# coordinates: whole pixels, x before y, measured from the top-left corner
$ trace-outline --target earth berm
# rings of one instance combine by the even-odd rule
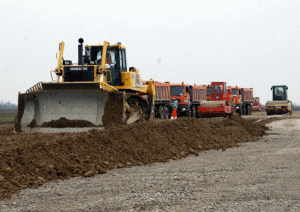
[[[105,130],[99,131],[94,130],[86,133],[63,134],[12,134],[12,126],[0,127],[0,199],[9,198],[13,194],[22,189],[31,188],[36,188],[46,182],[55,180],[81,176],[89,177],[98,174],[102,174],[112,169],[142,165],[158,162],[166,162],[172,159],[176,160],[191,154],[197,155],[200,151],[226,149],[231,147],[238,146],[238,143],[258,140],[264,134],[267,128],[263,122],[253,123],[253,119],[246,120],[237,115],[229,119],[219,118],[204,119],[186,118],[180,118],[174,121],[167,120],[165,121],[154,121],[136,123],[131,125],[113,125],[107,126]]]

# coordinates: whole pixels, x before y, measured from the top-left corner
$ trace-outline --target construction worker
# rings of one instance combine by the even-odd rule
[[[106,64],[113,64],[112,60],[111,59],[111,53],[107,53],[106,58]]]
[[[171,116],[171,120],[176,119],[177,119],[177,113],[178,105],[178,101],[176,100],[171,103],[172,111]]]

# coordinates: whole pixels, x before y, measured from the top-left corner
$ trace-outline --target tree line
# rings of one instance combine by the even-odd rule
[[[17,109],[17,105],[10,102],[11,101],[4,102],[2,99],[0,102],[0,109]]]

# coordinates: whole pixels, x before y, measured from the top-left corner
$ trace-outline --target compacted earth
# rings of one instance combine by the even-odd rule
[[[250,116],[245,119],[239,116],[228,119],[220,118],[201,119],[187,118],[180,118],[174,121],[153,121],[128,125],[108,126],[105,130],[99,131],[94,130],[86,133],[62,134],[12,134],[10,125],[0,126],[0,199],[0,211],[166,211],[300,211],[299,198],[299,153],[300,131],[298,117],[277,117],[259,121],[260,117]]]

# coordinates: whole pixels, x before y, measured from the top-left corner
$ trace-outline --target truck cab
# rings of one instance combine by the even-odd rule
[[[177,100],[178,104],[178,107],[177,112],[178,116],[191,116],[191,111],[190,107],[191,101],[191,86],[187,84],[183,84],[185,83],[183,81],[182,84],[171,84],[170,92],[172,101]]]
[[[236,112],[240,114],[241,114],[242,102],[241,88],[238,86],[228,86],[228,88],[227,89],[231,91],[233,95],[233,100],[235,104],[236,108]]]

